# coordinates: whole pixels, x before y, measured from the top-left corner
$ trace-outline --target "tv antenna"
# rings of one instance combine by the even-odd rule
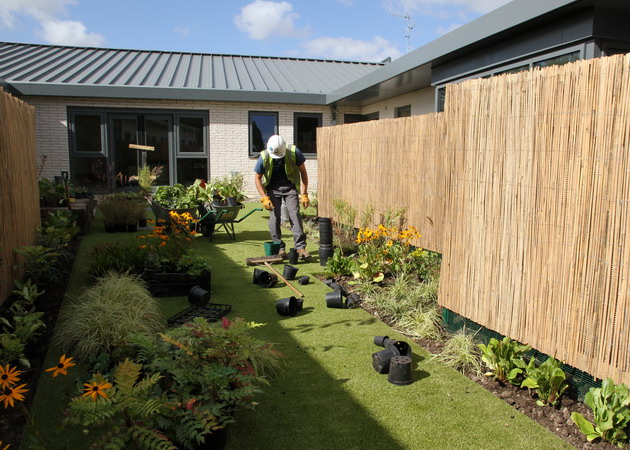
[[[407,13],[404,14],[390,13],[390,15],[402,18],[406,20],[407,21],[407,25],[405,31],[405,37],[407,41],[407,51],[408,53],[411,49],[411,32],[414,28],[416,26],[412,24],[410,15]]]

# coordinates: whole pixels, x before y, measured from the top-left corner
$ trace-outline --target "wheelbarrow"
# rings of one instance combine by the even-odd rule
[[[234,206],[213,206],[200,208],[200,213],[201,217],[198,222],[204,235],[207,235],[212,242],[214,232],[224,228],[231,240],[235,240],[235,233],[234,224],[239,223],[244,220],[256,211],[262,211],[262,208],[255,208],[239,219],[236,219],[240,210],[245,206],[241,204]]]

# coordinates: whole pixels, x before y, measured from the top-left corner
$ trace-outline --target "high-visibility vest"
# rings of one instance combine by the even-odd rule
[[[285,163],[285,171],[290,182],[295,185],[296,188],[299,192],[300,186],[300,173],[296,163],[296,145],[287,146],[284,159]],[[269,152],[265,149],[260,153],[263,159],[264,173],[263,171],[262,183],[264,187],[268,186],[272,176],[273,166]]]

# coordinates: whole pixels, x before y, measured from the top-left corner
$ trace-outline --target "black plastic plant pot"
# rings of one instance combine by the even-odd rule
[[[294,280],[299,269],[293,266],[289,265],[284,265],[283,273],[283,277],[288,280]]]
[[[330,218],[319,218],[319,224],[318,222],[319,227],[320,237],[320,244],[328,245],[332,245],[332,238],[333,234],[332,229],[332,223]]]
[[[202,305],[208,303],[211,293],[207,290],[206,290],[199,286],[193,286],[190,290],[188,294],[188,300],[191,305]]]
[[[298,298],[296,299],[297,303],[297,310],[298,312],[303,310],[303,306],[304,300],[303,298]]]
[[[265,273],[267,272],[263,270],[258,268],[255,268],[253,272],[253,276],[252,278],[253,284],[260,284],[259,281],[259,276],[262,274],[260,273]]]
[[[386,343],[386,348],[390,348],[399,356],[411,356],[412,353],[411,348],[407,342],[403,341],[394,341],[391,343]]]
[[[359,295],[355,293],[351,294],[347,297],[347,307],[350,308],[356,308],[360,305],[361,301],[361,299]]]
[[[298,310],[298,303],[296,297],[290,297],[286,298],[280,299],[276,301],[276,309],[279,314],[285,316],[295,316]]]
[[[387,336],[375,336],[373,341],[375,345],[385,348],[390,344],[394,342],[396,342]]]
[[[393,384],[401,386],[410,384],[413,382],[412,373],[412,358],[408,356],[396,356],[391,358],[389,368],[388,381]]]
[[[258,277],[258,283],[261,287],[266,288],[270,288],[274,286],[277,282],[278,278],[276,274],[274,274],[267,272],[263,271]]]
[[[372,354],[372,363],[373,367],[378,373],[383,374],[388,373],[390,365],[390,362],[393,357],[399,356],[390,347],[383,350],[376,352]]]
[[[326,301],[327,307],[332,308],[345,308],[345,300],[343,296],[341,291],[335,290],[334,291],[326,293]]]
[[[298,279],[298,284],[302,285],[306,285],[309,284],[310,279],[308,275],[307,277],[306,275],[299,278]]]
[[[288,260],[289,264],[297,264],[299,260],[299,256],[297,251],[295,248],[291,248],[288,253]]]

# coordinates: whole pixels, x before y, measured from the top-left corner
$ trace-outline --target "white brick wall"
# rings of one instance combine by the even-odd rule
[[[38,155],[48,155],[42,176],[51,178],[64,170],[69,170],[69,142],[67,124],[67,106],[93,107],[199,110],[207,111],[209,115],[209,170],[211,179],[237,170],[245,175],[248,195],[252,198],[258,198],[254,185],[253,170],[256,160],[248,156],[248,111],[271,111],[279,113],[279,132],[289,144],[293,144],[293,112],[322,113],[323,125],[330,126],[332,119],[332,109],[327,106],[232,102],[197,102],[162,100],[110,99],[32,97],[23,99],[35,107],[36,115],[36,142]],[[308,159],[306,165],[309,175],[309,192],[317,191],[317,159]],[[360,108],[339,108],[338,113],[338,124],[345,113],[360,114]]]

